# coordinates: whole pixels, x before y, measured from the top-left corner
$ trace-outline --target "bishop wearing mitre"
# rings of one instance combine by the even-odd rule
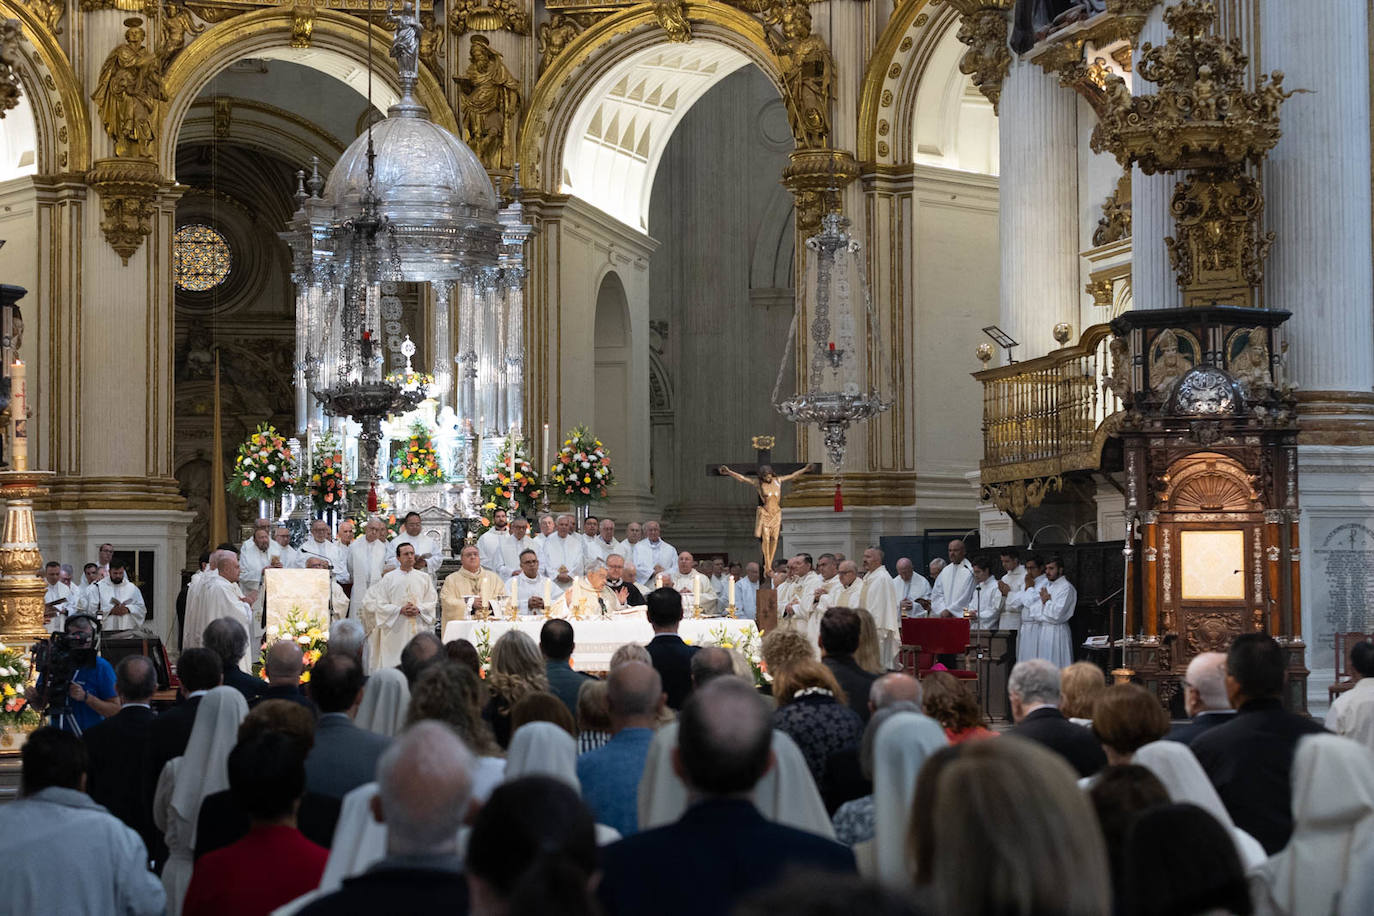
[[[592,559],[587,562],[585,574],[576,578],[566,591],[553,602],[550,616],[573,619],[597,619],[621,613],[624,609],[614,593],[607,585],[607,570],[604,562],[598,559]]]
[[[863,556],[863,589],[860,603],[873,617],[879,641],[879,657],[885,669],[894,665],[901,643],[897,583],[888,572],[884,564],[884,554],[880,549],[871,547],[865,550]]]
[[[718,600],[709,578],[694,569],[694,556],[689,552],[683,551],[678,554],[678,571],[670,576],[669,586],[681,594],[684,608],[696,608],[701,615],[709,616],[715,614]]]
[[[382,576],[368,591],[364,602],[361,620],[368,639],[369,650],[368,655],[370,672],[396,666],[400,660],[402,650],[412,637],[433,627],[437,597],[429,573],[415,568],[415,549],[410,543],[402,543],[396,547],[398,567]]]
[[[460,550],[461,567],[446,577],[441,591],[442,615],[441,633],[450,621],[470,618],[484,610],[490,613],[498,610],[506,595],[503,581],[495,572],[482,568],[478,548],[474,545],[466,545]]]

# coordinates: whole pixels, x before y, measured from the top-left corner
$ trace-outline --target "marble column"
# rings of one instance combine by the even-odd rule
[[[1019,361],[1038,357],[1058,347],[1051,331],[1057,322],[1076,323],[1079,302],[1076,95],[1032,62],[1014,61],[1004,82],[999,107],[1001,292],[1001,327],[1021,344],[1013,353]]]
[[[1133,309],[1177,308],[1182,306],[1182,294],[1164,242],[1165,237],[1174,235],[1175,222],[1170,210],[1170,202],[1179,178],[1173,173],[1147,175],[1133,165],[1132,170],[1132,284]],[[1151,94],[1157,91],[1156,86],[1143,80],[1139,75],[1140,48],[1148,42],[1159,47],[1168,39],[1169,32],[1163,21],[1163,8],[1171,4],[1161,4],[1150,12],[1133,52],[1133,94]]]
[[[1295,312],[1288,326],[1288,366],[1302,403],[1305,444],[1374,445],[1374,315],[1368,306],[1374,295],[1374,276],[1371,272],[1371,160],[1368,17],[1366,0],[1331,0],[1313,5],[1268,0],[1261,5],[1261,57],[1265,70],[1283,70],[1287,87],[1311,90],[1289,100],[1282,108],[1283,136],[1263,167],[1267,227],[1278,233],[1266,270],[1266,305]]]

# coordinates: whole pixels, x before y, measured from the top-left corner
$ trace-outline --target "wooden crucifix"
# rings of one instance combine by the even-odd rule
[[[782,485],[814,469],[814,464],[776,463],[771,462],[771,449],[775,442],[773,436],[757,436],[751,441],[757,453],[755,464],[720,465],[709,467],[707,473],[712,476],[728,476],[757,489],[759,504],[756,516],[755,536],[761,541],[763,563],[760,572],[760,589],[771,588],[771,569],[780,534]]]

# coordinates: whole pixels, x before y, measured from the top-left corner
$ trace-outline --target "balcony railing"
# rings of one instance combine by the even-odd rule
[[[1099,468],[1103,445],[1111,429],[1107,421],[1122,410],[1122,401],[1113,387],[1112,333],[1107,323],[1089,327],[1076,343],[1035,359],[974,373],[984,388],[984,456],[980,466],[983,485],[1035,478],[1053,477],[1069,472]],[[1127,364],[1123,355],[1116,373],[1125,374]]]

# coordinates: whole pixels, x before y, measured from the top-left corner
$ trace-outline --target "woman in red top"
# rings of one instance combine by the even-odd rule
[[[969,740],[996,737],[996,733],[985,727],[986,720],[973,693],[962,681],[947,672],[931,672],[922,679],[924,712],[943,726],[951,746]]]
[[[305,788],[305,752],[296,738],[277,732],[264,732],[238,744],[228,757],[228,775],[234,799],[251,817],[251,829],[243,839],[202,856],[196,863],[182,911],[184,916],[265,916],[278,907],[319,886],[329,851],[305,838],[296,828],[296,812]]]

